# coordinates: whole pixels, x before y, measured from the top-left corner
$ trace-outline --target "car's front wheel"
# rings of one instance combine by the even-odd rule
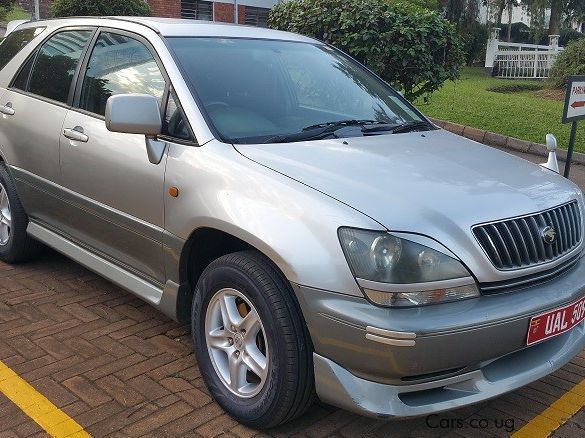
[[[193,336],[198,364],[211,394],[222,407],[238,421],[254,428],[270,428],[291,420],[304,412],[313,401],[314,387],[312,364],[312,350],[307,330],[290,286],[280,272],[262,255],[253,251],[244,251],[222,257],[211,263],[203,273],[196,288],[192,314]]]

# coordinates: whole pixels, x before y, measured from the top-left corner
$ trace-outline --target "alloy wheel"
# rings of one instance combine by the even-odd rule
[[[213,365],[223,384],[234,394],[243,398],[250,398],[258,394],[262,389],[267,379],[268,373],[268,344],[263,325],[258,313],[247,297],[237,290],[229,288],[225,288],[218,291],[212,298],[207,308],[205,324],[205,332],[208,351]]]
[[[12,229],[12,219],[10,203],[7,192],[4,186],[0,182],[0,246],[4,246],[8,244],[10,237]]]

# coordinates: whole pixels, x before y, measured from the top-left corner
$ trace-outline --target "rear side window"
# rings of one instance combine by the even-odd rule
[[[39,51],[30,78],[27,91],[31,93],[63,103],[67,102],[73,78],[78,64],[93,33],[91,30],[73,30],[57,33],[45,42]]]
[[[142,43],[136,39],[123,35],[105,32],[99,36],[96,42],[88,64],[82,87],[79,108],[103,116],[105,112],[106,103],[109,97],[118,94],[138,93],[153,95],[162,104],[166,83],[165,79],[149,49]]]
[[[36,27],[32,28],[28,28],[14,31],[3,40],[0,44],[0,70],[4,68],[12,59],[16,55],[37,36],[46,28],[43,27]]]

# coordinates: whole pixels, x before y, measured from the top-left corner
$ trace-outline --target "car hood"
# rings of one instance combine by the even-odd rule
[[[478,258],[477,245],[471,235],[471,227],[477,224],[541,211],[579,197],[580,191],[577,186],[554,172],[514,156],[441,130],[435,131],[281,144],[259,145],[236,145],[237,150],[244,156],[330,196],[371,217],[389,230],[424,234],[437,240],[460,256]]]

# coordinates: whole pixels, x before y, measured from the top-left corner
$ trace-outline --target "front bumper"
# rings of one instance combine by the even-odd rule
[[[315,376],[318,395],[324,401],[365,415],[384,416],[416,416],[451,409],[490,398],[527,384],[560,368],[585,347],[585,329],[583,323],[568,332],[534,346],[525,347],[530,317],[577,300],[585,295],[585,258],[575,268],[546,283],[513,292],[446,304],[407,309],[387,309],[374,306],[364,299],[294,285],[315,347]],[[405,333],[409,342],[399,342],[389,345],[371,339],[371,327],[382,332],[396,333],[396,341]]]

